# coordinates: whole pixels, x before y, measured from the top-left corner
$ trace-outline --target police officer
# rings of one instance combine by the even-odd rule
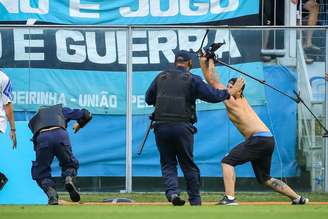
[[[193,158],[193,136],[196,132],[196,128],[192,125],[197,121],[196,114],[196,99],[200,99],[207,102],[215,103],[220,102],[225,100],[238,91],[238,85],[233,89],[229,91],[225,89],[220,90],[215,89],[203,82],[200,77],[189,72],[192,65],[192,61],[189,52],[180,49],[175,55],[175,69],[163,71],[154,79],[146,93],[146,104],[155,106],[155,110],[153,115],[155,139],[160,155],[160,161],[162,174],[166,188],[166,196],[169,202],[176,206],[184,205],[185,201],[179,197],[178,182],[177,165],[178,161],[187,183],[187,191],[189,198],[190,205],[201,205],[200,188],[200,172]]]
[[[55,189],[55,183],[51,176],[51,164],[55,155],[59,161],[59,164],[62,169],[62,176],[65,177],[65,188],[68,192],[72,201],[77,202],[80,200],[80,196],[73,182],[76,175],[79,164],[73,154],[68,134],[66,130],[67,124],[70,120],[76,120],[77,122],[72,126],[75,133],[81,128],[85,126],[92,118],[91,113],[85,109],[70,109],[59,104],[53,106],[40,108],[37,113],[33,116],[29,122],[29,127],[33,134],[34,149],[36,153],[36,159],[33,163],[32,168],[32,177],[47,195],[49,205],[58,205],[58,195]]]

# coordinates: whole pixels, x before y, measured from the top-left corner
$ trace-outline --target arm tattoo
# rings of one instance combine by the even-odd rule
[[[277,179],[273,179],[272,182],[272,187],[273,187],[280,190],[284,189],[286,186],[286,184],[282,181]]]

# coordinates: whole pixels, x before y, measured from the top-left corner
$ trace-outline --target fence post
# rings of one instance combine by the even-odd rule
[[[126,141],[126,192],[131,194],[132,190],[132,29],[130,25],[128,28],[126,40],[127,45],[126,46],[127,67],[126,88]]]
[[[324,177],[325,175],[324,184],[324,191],[327,192],[328,192],[328,139],[326,138],[324,139],[325,143],[325,154],[324,159],[325,163],[324,168],[325,166],[325,172]],[[326,80],[325,83],[325,122],[326,128],[328,125],[328,87],[328,83]],[[328,73],[328,40],[328,29],[325,29],[326,34],[325,55],[326,60],[325,65],[325,72]]]

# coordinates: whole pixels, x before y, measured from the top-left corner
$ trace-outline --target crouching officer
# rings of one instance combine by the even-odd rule
[[[238,92],[237,87],[229,91],[225,89],[215,89],[205,83],[200,77],[189,72],[192,65],[192,61],[189,52],[182,50],[175,53],[175,69],[162,71],[154,80],[146,92],[146,104],[155,106],[154,119],[154,130],[156,142],[160,155],[160,161],[162,174],[166,188],[166,198],[174,205],[184,205],[185,201],[180,198],[179,193],[178,184],[177,163],[179,163],[184,175],[187,185],[187,191],[189,198],[190,205],[201,205],[200,188],[200,171],[193,159],[193,145],[194,141],[193,136],[196,132],[196,128],[192,125],[197,121],[196,114],[196,99],[200,99],[207,102],[215,103],[223,101],[229,98],[232,94]]]
[[[49,205],[58,205],[58,195],[55,189],[55,183],[51,176],[51,166],[54,156],[56,156],[59,162],[59,164],[62,170],[62,176],[65,177],[65,188],[68,192],[72,201],[76,202],[80,201],[80,196],[74,184],[75,176],[76,176],[79,165],[73,154],[68,134],[66,130],[67,124],[70,120],[74,120],[78,121],[73,126],[73,128],[75,133],[85,126],[92,118],[91,113],[85,109],[70,109],[59,104],[53,106],[41,108],[38,111],[31,119],[28,125],[33,134],[34,149],[36,153],[36,159],[33,163],[32,168],[32,177],[47,195]]]

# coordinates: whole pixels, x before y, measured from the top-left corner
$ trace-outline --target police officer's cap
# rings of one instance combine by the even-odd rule
[[[180,61],[187,61],[191,60],[191,57],[189,52],[185,50],[180,50],[176,52],[175,55],[175,62]]]

